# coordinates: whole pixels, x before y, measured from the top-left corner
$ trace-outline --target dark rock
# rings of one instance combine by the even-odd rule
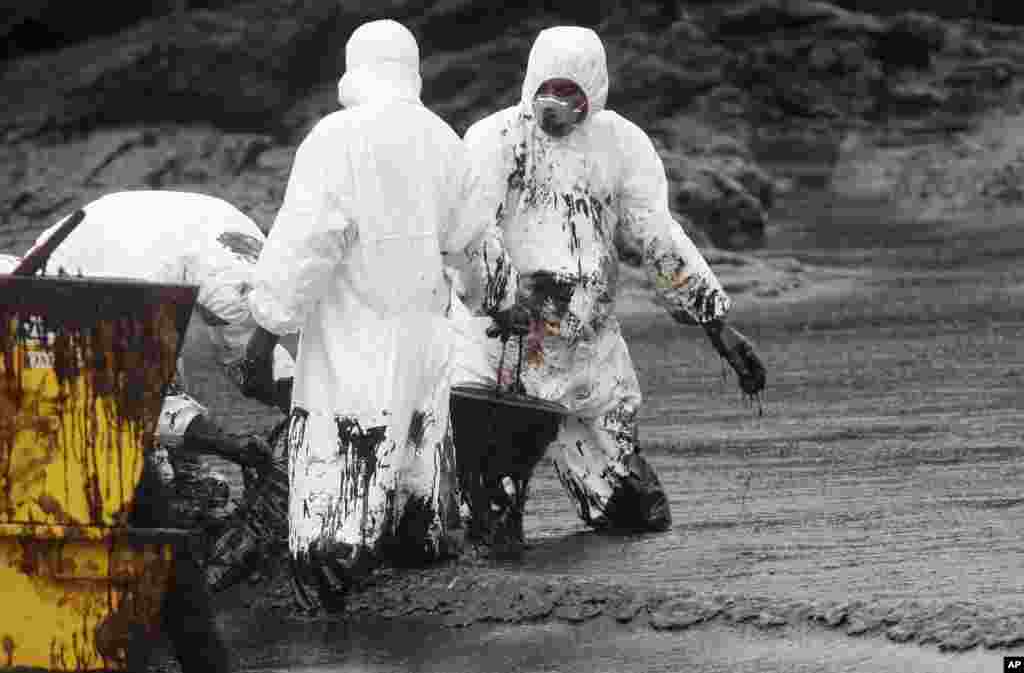
[[[722,607],[717,604],[697,599],[690,598],[667,601],[651,614],[651,626],[657,630],[683,630],[715,618],[722,612]]]
[[[741,249],[759,246],[763,240],[766,219],[761,203],[735,180],[708,167],[698,167],[687,171],[681,176],[674,206],[706,232],[715,246],[731,249]]]
[[[982,632],[976,628],[969,627],[961,629],[954,630],[940,640],[938,646],[941,651],[948,651],[961,652],[970,650],[980,645],[983,640]]]
[[[459,52],[441,52],[426,58],[422,64],[423,92],[424,103],[449,122],[461,136],[472,123],[494,112],[518,102],[526,60],[534,35],[513,35],[503,39],[485,43]],[[481,62],[489,64],[486,78],[478,76]]]
[[[718,18],[715,26],[717,34],[730,37],[764,33],[773,30],[800,28],[806,28],[812,25],[830,22],[842,23],[849,20],[850,14],[844,10],[824,2],[815,2],[808,0],[787,1],[783,0],[759,0],[752,2],[746,2],[723,11]]]
[[[822,24],[821,29],[825,34],[832,36],[859,37],[874,38],[884,33],[886,25],[877,16],[861,11],[839,11]],[[855,6],[850,9],[861,10]]]
[[[761,244],[767,219],[767,212],[773,205],[776,189],[775,182],[753,162],[749,148],[736,138],[718,133],[691,119],[679,117],[661,122],[652,131],[664,159],[671,186],[670,198],[673,209],[685,216],[684,229],[700,229],[714,245],[725,248],[740,248],[755,247]],[[677,153],[667,147],[683,149],[683,153]]]
[[[912,117],[922,115],[943,105],[949,100],[949,92],[926,83],[915,82],[902,82],[898,83],[891,83],[885,93],[884,108],[886,114],[892,116],[896,115]]]
[[[279,207],[296,143],[319,118],[337,108],[336,89],[345,41],[358,21],[385,13],[405,22],[421,40],[425,102],[461,132],[481,117],[517,101],[530,44],[541,27],[572,19],[573,10],[555,5],[501,8],[472,0],[427,4],[404,1],[321,3],[310,0],[208,0],[180,4],[184,11],[171,15],[175,1],[133,9],[116,0],[111,19],[86,19],[71,27],[73,13],[53,13],[60,3],[19,2],[20,14],[0,21],[0,33],[50,29],[59,48],[8,58],[0,72],[6,105],[0,113],[0,186],[0,250],[20,252],[56,217],[111,190],[142,186],[197,190],[230,200],[267,229]],[[671,179],[671,207],[695,224],[694,233],[721,247],[754,247],[761,243],[776,189],[749,148],[756,134],[777,134],[802,161],[804,146],[837,144],[847,129],[867,122],[887,127],[909,118],[935,130],[965,127],[988,110],[1008,104],[1024,59],[1019,28],[973,21],[954,23],[906,8],[932,8],[922,2],[877,3],[892,18],[881,18],[828,3],[805,0],[749,0],[725,6],[674,3],[670,18],[659,2],[608,5],[599,19],[612,77],[609,105],[655,135]],[[453,22],[475,30],[450,31]]]
[[[554,611],[554,616],[572,623],[580,623],[597,617],[601,615],[603,611],[603,605],[599,603],[594,603],[585,601],[560,604]]]
[[[701,98],[702,112],[705,116],[725,117],[741,119],[745,116],[750,104],[750,98],[747,92],[729,84],[723,84],[712,89],[708,94]]]
[[[172,12],[177,0],[169,0],[147,3],[140,3],[129,0],[115,0],[105,4],[102,13],[74,3],[36,0],[20,0],[16,3],[5,3],[10,13],[0,20],[0,61],[42,51],[57,49],[89,38],[112,33],[130,26],[144,19],[156,17]]]
[[[756,621],[767,606],[762,606],[760,602],[749,599],[741,599],[727,605],[723,608],[723,612],[726,619],[733,623],[744,623]]]
[[[933,609],[923,616],[922,622],[917,641],[921,643],[937,643],[941,651],[963,651],[974,648],[983,642],[983,634],[992,633],[998,630],[998,620],[993,614],[974,605],[959,603],[953,603]]]
[[[822,620],[828,627],[835,628],[842,624],[847,620],[849,609],[849,605],[841,604],[830,607],[826,610],[822,616]]]
[[[886,632],[886,637],[894,642],[903,643],[914,640],[917,636],[917,631],[913,625],[900,623],[888,628]]]
[[[807,621],[814,610],[814,605],[806,601],[798,600],[790,603],[782,609],[776,606],[769,609],[772,614],[779,614],[785,618],[789,624],[799,624]]]
[[[422,43],[438,51],[459,51],[487,43],[500,42],[505,37],[510,26],[536,15],[538,10],[529,3],[502,4],[469,0],[456,0],[451,2],[429,3],[421,16],[411,17],[409,22]],[[378,10],[378,15],[393,17],[405,15],[415,3],[403,2],[394,2],[396,9],[391,11]],[[591,25],[597,17],[591,16],[577,23],[581,25]],[[452,30],[452,26],[472,26],[472,30]]]
[[[845,631],[848,635],[863,635],[883,628],[892,624],[898,623],[899,617],[891,618],[892,612],[892,607],[878,604],[861,604],[856,602],[851,604],[846,612]]]
[[[873,623],[860,616],[849,618],[845,631],[846,634],[852,636],[857,636],[866,634],[879,626],[877,622]]]
[[[792,79],[774,90],[772,102],[787,116],[796,117],[836,117],[840,114],[837,109],[827,101],[827,91],[824,85],[814,80],[798,79]]]
[[[935,16],[916,12],[908,12],[892,19],[887,25],[884,33],[877,38],[875,54],[889,69],[896,70],[907,68],[925,70],[931,66],[933,55],[945,46],[948,34],[945,24]]]
[[[210,127],[171,127],[101,130],[73,142],[40,145],[27,142],[16,144],[7,156],[8,174],[0,176],[0,183],[9,197],[0,201],[0,248],[23,253],[43,230],[65,214],[109,192],[135,188],[165,188],[200,192],[223,198],[250,215],[261,227],[268,228],[280,204],[290,167],[286,158],[294,151],[289,149],[265,163],[261,162],[262,152],[275,147],[272,137],[258,134],[229,134]]]
[[[647,607],[648,599],[643,596],[627,594],[614,601],[607,607],[605,612],[610,615],[617,621],[621,623],[627,623],[632,621],[638,617]]]
[[[1019,618],[1011,618],[1007,617],[998,620],[993,628],[985,632],[983,639],[984,644],[987,649],[996,649],[1017,647],[1024,644],[1024,622]]]
[[[517,597],[515,612],[516,621],[535,621],[549,616],[555,609],[555,604],[560,596],[559,592],[555,591],[550,587],[539,589],[527,586],[521,589]]]
[[[946,76],[944,82],[947,86],[972,88],[999,89],[1010,85],[1017,74],[1017,67],[1009,58],[1001,57],[991,57],[960,65],[952,72]]]
[[[267,131],[300,91],[322,78],[325,60],[332,62],[339,47],[328,39],[341,22],[340,5],[311,2],[246,2],[221,11],[191,10],[173,20],[153,19],[111,36],[13,61],[0,74],[0,90],[19,92],[0,113],[0,126],[10,136],[23,138],[47,132],[61,134],[102,125],[148,122],[211,123],[225,129]]]
[[[697,69],[678,64],[672,60],[647,50],[620,52],[620,60],[610,70],[612,80],[621,84],[609,91],[609,105],[643,127],[683,110],[699,96],[709,91],[722,82],[722,74],[719,67]]]
[[[763,630],[776,628],[784,626],[788,624],[787,620],[785,617],[769,612],[761,612],[753,622],[756,627]]]
[[[604,587],[587,584],[569,586],[558,600],[558,604],[553,613],[556,618],[575,623],[580,623],[597,617],[604,613],[606,605],[614,601],[614,596]]]

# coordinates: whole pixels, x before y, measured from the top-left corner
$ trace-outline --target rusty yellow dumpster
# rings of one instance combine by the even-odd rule
[[[115,279],[0,276],[0,579],[4,600],[0,615],[0,670],[95,671],[126,669],[132,643],[142,642],[158,628],[161,602],[172,567],[172,551],[185,532],[129,527],[133,496],[143,471],[144,449],[151,441],[160,409],[163,387],[173,379],[178,351],[196,296],[195,287],[152,284]]]

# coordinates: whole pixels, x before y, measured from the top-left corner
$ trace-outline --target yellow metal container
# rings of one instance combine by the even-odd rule
[[[52,278],[0,276],[0,583],[6,603],[0,613],[0,670],[98,671],[126,669],[130,643],[153,633],[159,623],[159,607],[173,567],[173,548],[185,532],[129,528],[134,493],[142,474],[144,448],[151,444],[165,384],[171,382],[180,345],[196,296],[196,288],[110,279]]]

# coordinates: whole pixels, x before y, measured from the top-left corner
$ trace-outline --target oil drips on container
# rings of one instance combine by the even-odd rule
[[[151,444],[165,384],[172,379],[178,350],[196,295],[195,287],[155,285],[120,280],[69,278],[0,277],[0,553],[8,561],[0,566],[0,578],[12,607],[0,617],[7,658],[14,666],[38,670],[125,670],[129,656],[126,650],[130,634],[150,633],[158,623],[161,601],[172,566],[171,531],[152,531],[146,541],[126,527],[143,464],[143,451]]]

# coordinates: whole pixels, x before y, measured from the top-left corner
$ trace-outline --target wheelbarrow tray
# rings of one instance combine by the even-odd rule
[[[486,480],[508,476],[515,480],[527,479],[569,413],[565,407],[559,404],[531,396],[498,390],[491,386],[475,384],[464,384],[452,387],[451,402],[452,422],[458,469],[464,478],[469,471]]]
[[[565,406],[531,396],[496,390],[493,386],[466,384],[453,387],[451,397],[451,416],[459,482],[463,497],[470,509],[469,539],[484,541],[503,554],[519,548],[522,541],[522,517],[528,483],[537,464],[544,455],[569,413]],[[500,513],[494,513],[495,503],[503,499],[502,493],[507,493],[510,479],[513,492]]]
[[[532,410],[543,413],[548,413],[566,417],[570,411],[561,404],[533,396],[508,391],[498,390],[494,386],[482,384],[468,383],[453,386],[452,391],[453,397],[484,402],[495,405],[507,407],[513,407]]]

